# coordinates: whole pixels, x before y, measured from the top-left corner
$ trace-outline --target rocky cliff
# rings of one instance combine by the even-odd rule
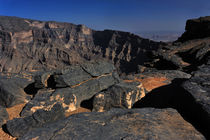
[[[187,20],[185,30],[186,30],[185,33],[177,40],[183,42],[189,40],[198,39],[208,37],[210,36],[210,16],[205,16],[207,17],[202,17],[195,19],[191,19]]]
[[[127,32],[114,31],[110,30],[100,31],[95,31],[83,25],[76,25],[69,23],[65,23],[50,21],[46,21],[46,22],[13,17],[0,16],[0,71],[10,72],[31,71],[61,68],[69,65],[83,62],[95,59],[105,59],[114,63],[118,70],[125,72],[135,71],[137,64],[142,64],[149,59],[148,55],[151,50],[155,50],[158,46],[160,44]]]

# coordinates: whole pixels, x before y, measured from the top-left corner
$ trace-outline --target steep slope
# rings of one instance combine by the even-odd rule
[[[14,17],[10,17],[0,16],[0,71],[11,72],[30,71],[47,69],[62,68],[69,65],[95,59],[104,59],[112,61],[118,69],[124,72],[128,72],[135,71],[137,64],[142,64],[149,59],[148,54],[153,50],[157,49],[160,43],[158,43],[148,40],[127,32],[114,31],[110,30],[100,31],[95,31],[83,25],[76,25],[69,23],[63,23],[51,21],[47,22],[38,21]]]

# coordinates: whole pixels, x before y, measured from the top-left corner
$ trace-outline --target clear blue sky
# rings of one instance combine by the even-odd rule
[[[62,21],[69,22],[77,24],[84,24],[91,28],[99,30],[108,29],[112,29],[135,32],[142,31],[183,31],[185,26],[186,19],[193,18],[210,15],[210,0],[0,0],[0,15],[13,16],[42,20],[49,20]]]

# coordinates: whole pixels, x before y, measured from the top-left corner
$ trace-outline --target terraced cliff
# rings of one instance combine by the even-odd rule
[[[114,63],[117,68],[124,72],[135,71],[137,64],[142,64],[149,59],[148,54],[153,50],[157,49],[160,44],[127,32],[114,31],[110,30],[100,31],[95,31],[83,25],[76,25],[69,23],[65,23],[50,21],[39,21],[13,17],[0,16],[0,71],[11,72],[17,73],[21,71],[33,71],[50,69],[61,68],[69,65],[97,59],[105,59]]]

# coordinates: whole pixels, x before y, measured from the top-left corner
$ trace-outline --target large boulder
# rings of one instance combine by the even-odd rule
[[[145,96],[144,88],[143,87],[141,83],[136,82],[124,83],[126,82],[123,82],[116,84],[107,89],[100,92],[95,95],[93,101],[93,111],[101,112],[110,110],[113,107],[126,108],[131,109],[131,108],[135,102],[136,102]]]
[[[25,78],[21,75],[14,74],[9,76],[8,76],[1,74],[0,77],[0,105],[6,107],[11,107],[18,104],[25,103],[29,101],[31,97],[29,95],[28,96],[24,90],[27,86],[33,82],[33,81],[34,80]]]
[[[52,124],[48,124],[42,127],[21,135],[20,140],[30,140],[34,139],[47,140],[56,140],[60,139],[64,140],[79,139],[93,140],[100,139],[123,139],[130,140],[145,139],[178,140],[176,139],[183,140],[191,139],[194,140],[203,140],[205,139],[192,125],[187,122],[178,114],[176,110],[172,109],[160,109],[146,108],[144,109],[135,109],[129,110],[117,109],[113,109],[110,111],[102,113],[95,112],[91,113],[83,113],[74,115],[67,118],[63,120]],[[18,133],[19,129],[14,132]]]

